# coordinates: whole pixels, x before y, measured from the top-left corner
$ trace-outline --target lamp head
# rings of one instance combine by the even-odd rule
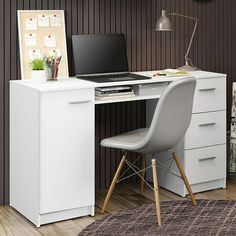
[[[162,16],[157,20],[155,30],[158,31],[169,31],[173,30],[171,28],[171,23],[169,19],[166,14],[166,10],[162,10]]]

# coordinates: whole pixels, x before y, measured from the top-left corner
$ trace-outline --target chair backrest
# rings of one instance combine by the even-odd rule
[[[193,77],[186,77],[177,80],[171,83],[167,88],[165,92],[159,100],[156,106],[155,110],[149,130],[147,134],[140,145],[142,152],[147,153],[154,153],[170,149],[180,142],[184,136],[190,124],[192,113],[193,100],[196,84],[196,79]]]

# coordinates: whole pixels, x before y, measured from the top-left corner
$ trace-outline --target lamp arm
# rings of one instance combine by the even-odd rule
[[[180,14],[173,12],[174,13],[169,13],[170,16],[177,16],[185,18],[192,20],[196,21],[195,22],[194,28],[192,33],[190,41],[186,52],[185,57],[186,64],[188,64],[189,59],[188,57],[191,47],[193,40],[195,34],[199,19],[192,17]]]
[[[199,19],[197,18],[185,15],[174,12],[170,13],[167,15],[173,16],[177,16],[189,19],[196,21],[199,21]]]
[[[188,58],[189,52],[190,51],[193,40],[196,30],[198,23],[198,21],[196,21],[194,27],[191,37],[188,47],[188,48],[185,55],[185,60],[186,60],[190,59]]]

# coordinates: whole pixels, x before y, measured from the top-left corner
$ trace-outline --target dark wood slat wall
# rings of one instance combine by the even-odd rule
[[[193,23],[179,18],[173,20],[174,30],[170,33],[156,33],[154,29],[156,20],[160,13],[161,9],[172,11],[194,16],[200,19],[198,28],[191,53],[191,57],[195,65],[204,70],[228,73],[227,89],[228,93],[227,105],[228,109],[228,129],[230,120],[231,94],[232,82],[236,80],[236,47],[234,42],[236,37],[236,17],[234,13],[236,6],[236,0],[212,0],[206,1],[198,0],[93,0],[1,0],[0,5],[0,204],[8,203],[9,193],[9,79],[20,79],[20,71],[16,9],[61,9],[65,10],[69,66],[70,75],[74,75],[74,67],[72,57],[71,34],[122,33],[126,35],[129,65],[131,70],[149,70],[159,68],[176,67],[184,64],[184,55],[192,29]],[[145,125],[145,102],[135,102],[131,103],[122,103],[96,107],[96,163],[96,187],[103,187],[108,185],[121,155],[120,151],[100,148],[98,143],[102,138]],[[134,160],[135,155],[131,154]]]
[[[4,182],[5,178],[4,173],[5,175],[4,168],[4,158],[4,131],[4,62],[4,35],[4,3],[2,0],[0,3],[0,204],[4,204],[4,199],[5,184]]]

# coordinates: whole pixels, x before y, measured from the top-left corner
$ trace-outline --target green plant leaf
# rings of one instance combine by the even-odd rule
[[[29,64],[32,70],[44,70],[45,68],[45,61],[42,59],[36,58],[38,59],[34,59],[29,62]]]

